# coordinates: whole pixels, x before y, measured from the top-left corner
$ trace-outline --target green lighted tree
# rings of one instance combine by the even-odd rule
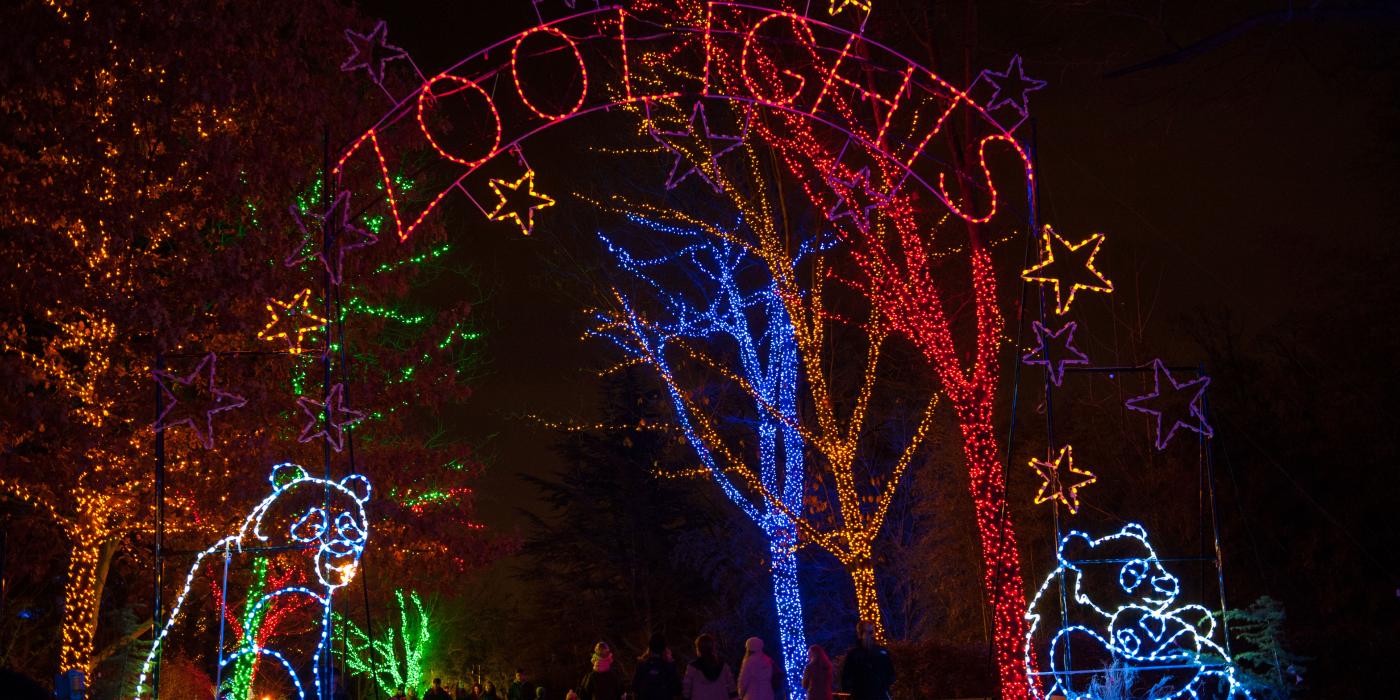
[[[1241,649],[1237,643],[1233,659],[1245,684],[1254,697],[1263,700],[1286,700],[1296,696],[1299,692],[1308,659],[1288,649],[1285,631],[1285,612],[1281,602],[1266,595],[1257,599],[1246,609],[1231,609],[1224,612],[1223,617],[1233,638],[1245,646]]]
[[[428,649],[431,636],[430,617],[417,592],[409,592],[409,605],[402,590],[395,590],[395,596],[398,604],[399,622],[397,630],[391,626],[375,639],[350,619],[337,615],[337,641],[341,642],[337,649],[350,673],[371,677],[391,697],[396,689],[423,685],[425,680],[422,661]]]

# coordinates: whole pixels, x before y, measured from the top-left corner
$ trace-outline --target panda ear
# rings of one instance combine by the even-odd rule
[[[1137,523],[1130,523],[1123,528],[1120,532],[1121,535],[1128,535],[1146,541],[1148,537],[1148,533],[1142,525]]]
[[[356,474],[352,474],[340,480],[339,485],[344,488],[352,494],[356,501],[363,505],[369,499],[371,492],[371,485],[368,479],[362,475]]]
[[[1087,559],[1094,546],[1088,535],[1079,531],[1072,531],[1062,539],[1059,547],[1058,554],[1060,565],[1068,569],[1078,571],[1077,562]]]
[[[307,474],[304,468],[298,465],[291,463],[281,463],[274,466],[269,478],[269,480],[273,487],[274,492],[279,492],[285,488],[289,483],[299,479],[305,478]]]

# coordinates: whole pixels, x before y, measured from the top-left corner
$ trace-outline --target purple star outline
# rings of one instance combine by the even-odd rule
[[[837,191],[837,201],[827,213],[827,218],[834,223],[841,218],[850,218],[862,233],[868,232],[872,216],[872,210],[889,205],[889,197],[871,188],[869,167],[865,167],[856,172],[849,181],[835,178],[835,183],[845,189],[845,193]],[[872,202],[859,207],[859,212],[850,206],[853,196],[858,191],[864,192]]]
[[[328,257],[323,248],[313,253],[307,253],[307,246],[314,238],[313,232],[308,230],[296,204],[290,207],[291,214],[302,236],[298,245],[284,261],[285,267],[294,267],[308,260],[315,259],[320,260],[329,274],[333,284],[340,285],[342,280],[344,256],[347,251],[370,246],[378,242],[376,235],[351,223],[348,191],[341,191],[336,197],[329,210],[323,214],[312,216],[324,222],[338,218],[336,225],[338,233],[336,248]]]
[[[1156,438],[1155,445],[1158,450],[1164,450],[1178,428],[1184,427],[1209,438],[1213,436],[1213,430],[1205,418],[1201,403],[1205,391],[1210,381],[1210,377],[1202,376],[1190,381],[1178,383],[1160,359],[1153,359],[1154,389],[1150,393],[1129,399],[1125,404],[1128,409],[1155,416]],[[1176,402],[1177,395],[1194,392],[1187,404],[1189,412],[1184,418],[1176,415],[1166,416],[1166,409]],[[1164,395],[1162,379],[1165,374],[1169,391]],[[1163,422],[1171,420],[1170,428],[1163,432]],[[1153,403],[1159,404],[1154,408]]]
[[[1020,55],[1014,55],[1007,69],[1000,73],[986,69],[980,74],[993,84],[996,89],[989,103],[988,110],[995,110],[1004,105],[1009,105],[1024,117],[1028,111],[1028,94],[1044,88],[1048,82],[1027,77],[1022,69],[1022,59]]]
[[[215,386],[217,357],[214,353],[208,353],[191,374],[183,378],[163,370],[154,370],[152,374],[163,396],[169,402],[160,413],[153,427],[157,433],[178,425],[188,425],[195,433],[197,438],[205,449],[213,449],[213,434],[212,423],[214,414],[235,409],[248,403],[244,397],[220,389]],[[167,382],[174,382],[187,387],[194,387],[197,380],[203,382],[201,376],[207,371],[208,377],[207,382],[208,390],[215,399],[215,406],[204,412],[203,429],[194,414],[182,415],[172,420],[171,414],[179,403]]]
[[[1084,365],[1089,364],[1088,356],[1073,345],[1073,335],[1077,327],[1077,322],[1070,321],[1056,331],[1051,331],[1038,321],[1032,325],[1037,338],[1037,347],[1023,357],[1023,362],[1028,365],[1044,365],[1054,386],[1061,386],[1066,365]]]
[[[345,427],[361,420],[365,417],[365,413],[346,408],[344,401],[344,384],[337,383],[331,388],[323,402],[304,396],[297,399],[298,406],[310,417],[299,438],[299,442],[305,443],[323,436],[337,453],[343,449]],[[326,418],[324,428],[320,423]]]
[[[727,141],[732,143],[717,151],[710,147],[710,165],[717,172],[719,168],[718,162],[720,157],[742,144],[744,140],[744,135],[715,134],[710,129],[702,102],[697,101],[694,106],[686,132],[666,132],[651,130],[651,136],[664,147],[677,155],[665,185],[666,190],[675,189],[687,177],[693,173],[706,182],[718,192],[721,187],[702,172],[696,164],[690,163],[689,169],[676,175],[692,156],[678,148],[662,137],[683,138],[697,142],[703,139],[710,141]],[[697,119],[703,128],[703,134],[697,134],[696,129]]]
[[[401,48],[387,43],[387,26],[385,21],[379,20],[369,34],[361,34],[351,29],[346,29],[344,34],[355,52],[341,64],[341,71],[349,72],[363,68],[367,71],[375,85],[382,85],[385,75],[387,62],[408,57],[407,53]]]

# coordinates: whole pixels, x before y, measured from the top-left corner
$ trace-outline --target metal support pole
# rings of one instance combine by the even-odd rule
[[[1213,463],[1213,452],[1210,441],[1203,435],[1198,436],[1205,459],[1208,501],[1212,524],[1215,565],[1219,590],[1223,646],[1227,655],[1231,655],[1229,625],[1225,614],[1227,610],[1225,582],[1223,572],[1223,549],[1221,544],[1219,518],[1216,499]],[[1201,417],[1203,421],[1209,421],[1209,404],[1207,394],[1201,394]],[[1203,367],[1197,367],[1199,376],[1205,376]]]
[[[332,302],[332,279],[328,265],[323,274],[324,307],[327,326],[325,330],[325,350],[322,354],[323,376],[322,398],[324,402],[322,414],[323,428],[329,431],[332,418],[328,397],[332,380],[331,341],[330,324],[334,322]],[[322,199],[323,209],[328,215],[323,218],[323,260],[330,261],[335,240],[334,216],[329,215],[332,202],[330,177],[331,159],[329,125],[325,125],[323,135],[323,146]],[[318,683],[319,700],[330,700],[330,687],[334,682],[330,643],[325,639],[317,643],[326,643],[325,656],[320,660],[321,668],[317,668],[317,675],[325,679],[326,683]],[[323,439],[323,460],[325,485],[324,510],[328,528],[333,527],[330,521],[330,483],[332,479],[332,457],[329,439]],[[327,593],[323,624],[326,628],[327,635],[333,637],[329,628],[333,623],[332,609],[333,597]]]
[[[153,644],[158,643],[163,626],[162,621],[162,590],[164,514],[165,450],[164,430],[157,430],[155,440],[156,463],[154,476],[155,486],[155,527],[153,547],[154,569],[154,588],[152,618]],[[159,700],[160,684],[161,651],[158,647],[153,661],[152,680],[152,700]],[[155,395],[156,419],[159,420],[164,411],[164,397],[159,382],[156,382]],[[158,353],[155,360],[155,371],[164,371],[164,356]]]
[[[214,685],[214,699],[219,700],[222,683],[222,674],[224,663],[224,650],[227,608],[228,608],[228,578],[231,556],[231,551],[226,544],[224,551],[221,590],[221,596],[219,634],[217,653],[218,664],[216,668],[216,681]]]

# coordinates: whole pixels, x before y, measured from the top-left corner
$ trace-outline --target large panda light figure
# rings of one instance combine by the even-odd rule
[[[138,699],[148,695],[147,679],[163,642],[180,619],[184,604],[205,560],[212,555],[242,553],[245,547],[270,547],[299,553],[298,565],[305,568],[304,580],[318,583],[272,590],[247,606],[245,630],[251,628],[256,617],[282,605],[309,606],[319,617],[314,638],[296,647],[311,650],[310,666],[316,697],[321,697],[323,658],[329,653],[332,601],[335,591],[353,580],[370,531],[364,507],[370,496],[371,486],[365,477],[353,474],[335,482],[312,476],[299,465],[285,463],[274,466],[269,478],[273,491],[246,515],[239,529],[197,554],[167,621],[154,641],[142,667],[134,695]],[[298,670],[307,664],[280,649],[259,645],[256,639],[244,639],[242,646],[219,660],[221,670],[242,657],[249,655],[273,662],[286,673],[299,698],[306,699],[308,690]]]
[[[1227,651],[1215,639],[1217,625],[1209,610],[1197,604],[1176,605],[1181,582],[1164,568],[1141,525],[1129,524],[1118,532],[1096,539],[1074,530],[1060,541],[1057,553],[1058,567],[1043,581],[1025,616],[1029,624],[1024,651],[1026,673],[1036,699],[1061,696],[1070,700],[1092,700],[1088,685],[1108,664],[1117,664],[1150,684],[1161,683],[1159,700],[1181,699],[1210,700],[1250,698]],[[1064,590],[1065,610],[1061,619],[1059,590]]]

